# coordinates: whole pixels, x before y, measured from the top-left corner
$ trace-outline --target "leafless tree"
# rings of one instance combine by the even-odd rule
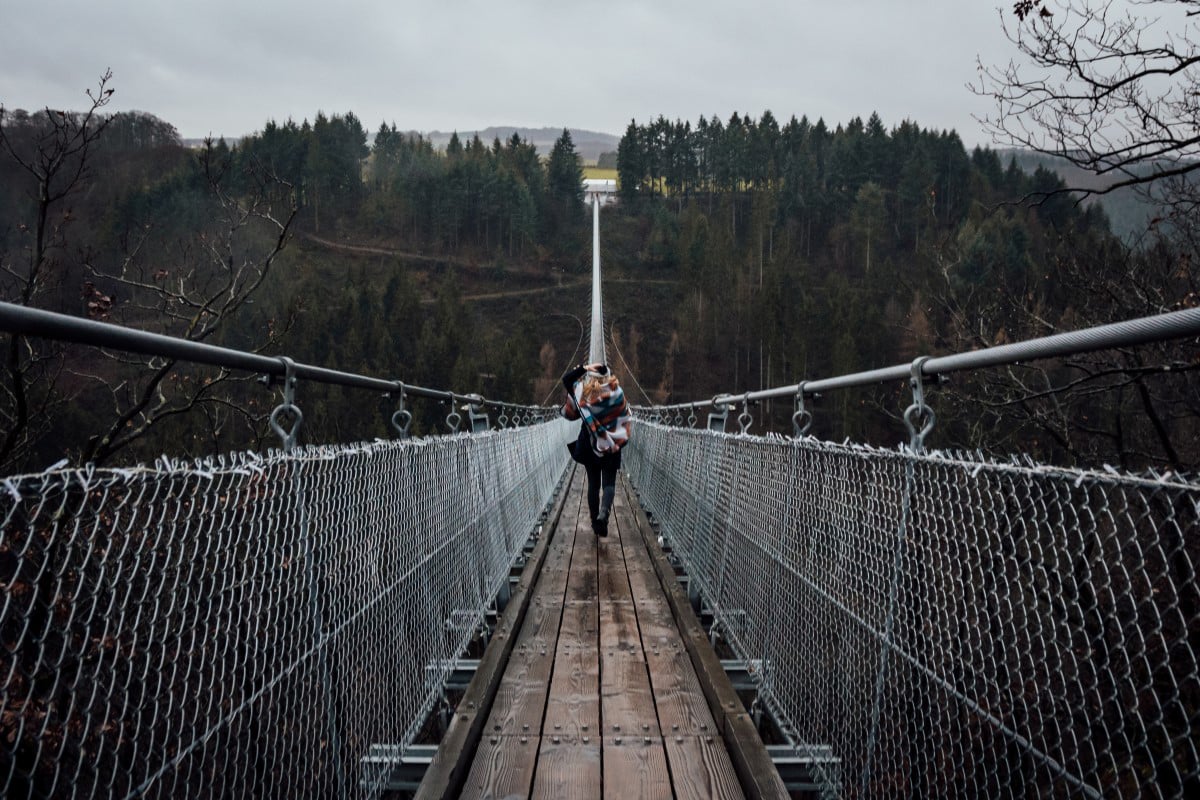
[[[1017,0],[1010,15],[1001,13],[1001,22],[1019,57],[1000,67],[979,63],[980,80],[972,90],[995,101],[995,112],[979,119],[996,143],[1062,157],[1078,167],[1106,178],[1101,186],[1067,188],[1083,194],[1102,194],[1133,185],[1148,193],[1181,224],[1192,220],[1200,208],[1200,183],[1196,180],[1200,164],[1200,0]]]
[[[171,169],[187,164],[186,180],[200,184],[185,201],[200,222],[196,231],[153,210],[122,236],[123,247],[87,250],[86,237],[73,236],[68,259],[66,231],[75,214],[67,197],[95,184],[103,138],[112,118],[101,112],[113,94],[108,71],[89,95],[87,112],[45,110],[34,115],[0,109],[0,158],[30,186],[29,220],[20,233],[28,243],[28,258],[11,259],[0,252],[0,289],[6,301],[67,312],[81,311],[90,317],[198,341],[212,340],[231,330],[241,348],[260,349],[276,342],[290,328],[286,311],[258,312],[253,304],[290,237],[298,206],[295,189],[261,165],[236,156],[222,143],[207,142],[198,155],[174,158]],[[265,412],[235,398],[237,382],[250,380],[223,372],[202,371],[167,359],[144,358],[104,351],[100,359],[89,349],[10,335],[6,350],[6,380],[0,391],[0,470],[29,469],[47,433],[57,437],[74,424],[77,446],[64,445],[71,456],[100,465],[173,419],[178,423],[168,429],[192,431],[172,452],[210,452],[239,421],[256,430]],[[82,305],[72,289],[82,280]]]
[[[1097,177],[1086,185],[1070,185],[1026,199],[1044,203],[1053,195],[1069,193],[1080,199],[1132,186],[1165,212],[1135,247],[1125,246],[1083,226],[1047,224],[1023,281],[987,298],[951,291],[950,307],[956,347],[979,347],[1200,305],[1200,286],[1194,263],[1199,253],[1200,168],[1200,0],[1017,0],[1000,21],[1017,54],[1006,66],[979,65],[980,80],[972,89],[995,100],[995,113],[979,120],[998,144],[1056,156]],[[976,376],[974,384],[957,398],[974,427],[975,441],[1009,440],[1016,447],[1085,463],[1115,463],[1131,468],[1152,465],[1188,470],[1200,468],[1200,365],[1193,342],[1180,342],[1021,366]],[[1022,212],[1010,208],[978,226],[1001,242],[1006,218]],[[948,282],[955,261],[973,245],[964,241],[945,249]]]
[[[21,223],[21,234],[29,240],[28,258],[9,259],[0,254],[0,278],[4,300],[27,306],[39,304],[39,298],[56,287],[59,278],[59,253],[64,245],[64,232],[72,220],[71,210],[64,202],[87,183],[92,154],[110,118],[101,113],[112,97],[111,71],[104,72],[95,90],[88,90],[89,108],[81,113],[46,108],[34,115],[15,115],[0,103],[0,150],[31,180],[32,223]],[[10,466],[69,398],[57,389],[63,366],[63,348],[45,346],[16,335],[9,335],[5,353],[6,380],[0,390],[0,419],[5,427],[0,443],[0,466]]]
[[[1095,465],[1106,462],[1131,469],[1153,466],[1181,471],[1200,470],[1200,362],[1194,340],[1105,351],[981,372],[951,382],[944,394],[970,428],[968,441],[1002,451],[1022,450],[1049,461]],[[953,350],[968,350],[1182,308],[1200,304],[1200,287],[1195,274],[1169,245],[1161,241],[1156,246],[1134,251],[1115,246],[1102,250],[1063,244],[1051,258],[1060,286],[1071,287],[1066,307],[1054,308],[1035,286],[1019,291],[956,298],[950,305]]]
[[[142,252],[145,235],[130,243],[123,259],[112,269],[96,263],[86,264],[97,285],[115,285],[125,299],[113,312],[121,321],[194,341],[209,340],[249,306],[287,244],[298,209],[295,193],[284,181],[255,163],[239,179],[240,191],[229,188],[233,159],[209,139],[198,158],[216,212],[213,220],[191,239],[174,244],[171,265],[146,258]],[[263,416],[229,399],[226,389],[237,379],[227,371],[193,375],[172,360],[107,353],[108,358],[125,366],[115,372],[130,375],[125,381],[103,380],[115,414],[105,430],[89,438],[81,458],[99,464],[143,437],[166,419],[195,412],[209,421],[209,433],[216,441],[232,417],[243,417],[253,424]],[[290,325],[269,320],[250,349],[257,351],[276,343]],[[282,209],[271,202],[281,195],[288,198]]]

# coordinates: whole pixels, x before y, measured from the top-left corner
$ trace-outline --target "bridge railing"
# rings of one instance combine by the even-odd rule
[[[119,469],[67,469],[5,479],[0,487],[0,662],[0,797],[369,797],[388,770],[362,772],[359,760],[381,749],[398,753],[414,739],[532,531],[565,470],[565,421],[502,431],[350,446],[302,447],[295,451]]]
[[[757,437],[678,428],[642,421],[624,461],[644,503],[714,615],[720,638],[756,669],[760,697],[796,745],[831,745],[841,767],[824,775],[831,789],[847,797],[1183,796],[1200,783],[1196,728],[1200,712],[1200,676],[1195,631],[1200,630],[1200,483],[1177,476],[1052,468],[1029,463],[1003,463],[967,456],[833,444],[808,438]]]
[[[511,423],[514,427],[544,421],[554,410],[526,404],[515,404],[485,398],[477,394],[463,394],[297,362],[285,356],[269,356],[87,319],[0,301],[0,331],[16,335],[61,341],[261,374],[268,384],[279,383],[283,389],[283,401],[270,416],[271,427],[283,442],[285,449],[295,446],[304,417],[294,399],[296,384],[302,380],[382,393],[397,398],[400,406],[390,421],[402,438],[408,436],[412,415],[403,405],[408,397],[423,397],[451,405],[446,423],[452,432],[458,432],[462,419],[453,405],[460,402],[468,413],[468,430],[477,431],[490,427],[486,409],[496,410],[500,429]]]
[[[742,433],[746,433],[753,420],[749,410],[751,404],[773,399],[794,399],[796,406],[793,421],[796,435],[806,434],[814,416],[805,401],[826,392],[903,380],[907,380],[912,388],[913,404],[905,410],[904,421],[910,433],[910,447],[920,450],[935,421],[935,415],[924,399],[926,383],[935,384],[942,377],[957,372],[976,370],[1117,348],[1128,348],[1158,342],[1192,339],[1200,343],[1200,306],[1073,331],[1068,331],[1034,339],[940,356],[921,356],[908,363],[744,393],[720,393],[710,399],[636,408],[642,417],[692,427],[698,422],[696,411],[710,407],[706,426],[717,431],[725,429],[730,412],[741,402],[742,410],[738,418]],[[1164,365],[1161,370],[1188,369],[1187,362]]]
[[[0,795],[4,797],[374,797],[390,777],[389,763],[413,743],[539,521],[567,467],[565,420],[542,423],[546,410],[415,386],[0,303],[0,330],[262,373],[283,383],[283,401],[270,419],[285,451],[115,469],[61,469],[6,478],[0,488]],[[295,384],[302,379],[388,393],[401,403],[392,421],[401,440],[345,446],[297,447],[301,414],[295,403]],[[406,396],[465,403],[474,434],[409,440]],[[499,411],[497,422],[526,426],[488,432],[484,407]],[[452,410],[447,424],[457,431],[458,415]]]

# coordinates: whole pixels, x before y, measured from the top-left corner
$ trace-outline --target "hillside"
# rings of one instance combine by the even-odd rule
[[[490,145],[495,138],[506,142],[515,132],[523,139],[533,145],[541,156],[548,155],[555,141],[561,136],[563,128],[544,127],[540,128],[532,128],[509,126],[493,126],[477,131],[456,131],[463,141],[477,134],[484,143]],[[616,151],[620,137],[611,134],[571,128],[569,130],[577,152],[586,163],[594,163],[602,153]],[[451,132],[431,131],[422,135],[437,148],[444,149],[452,134]]]
[[[540,139],[554,131],[492,128],[452,151],[386,126],[371,140],[356,116],[318,116],[316,125],[272,124],[234,146],[188,151],[177,139],[147,145],[135,135],[153,120],[116,117],[70,206],[51,209],[47,219],[63,220],[43,272],[22,282],[17,259],[6,260],[6,297],[34,294],[35,305],[175,335],[192,330],[174,307],[192,302],[209,343],[288,355],[300,362],[521,402],[550,400],[563,367],[580,359],[588,302],[591,220],[578,195],[580,172],[571,154]],[[1135,316],[1190,302],[1190,263],[1161,248],[1127,250],[1113,240],[1102,214],[1061,194],[1029,209],[1010,201],[1065,185],[1022,153],[1012,170],[994,150],[966,150],[957,135],[904,123],[891,130],[875,115],[831,128],[794,117],[781,127],[767,114],[695,123],[657,121],[628,133],[621,165],[621,201],[603,213],[602,251],[610,359],[638,402],[673,402],[820,378]],[[45,363],[67,364],[56,383],[29,372],[27,395],[68,411],[29,417],[27,443],[8,460],[19,467],[95,457],[83,449],[132,429],[122,460],[154,457],[168,440],[190,455],[261,446],[272,399],[251,381],[184,366],[151,375],[143,362],[91,364],[87,353],[48,349]],[[937,436],[949,446],[1028,452],[1054,462],[1193,464],[1192,447],[1152,450],[1163,438],[1195,443],[1195,374],[1171,369],[1145,396],[1129,394],[1112,410],[1098,389],[1070,399],[1071,413],[1050,429],[1011,400],[1013,387],[980,384],[990,377],[964,376],[941,395]],[[304,385],[306,440],[357,441],[386,433],[396,399],[363,397],[334,388]],[[823,399],[812,432],[824,438],[894,443],[901,388],[886,385]],[[23,222],[0,232],[0,255],[22,253],[34,238],[36,186],[11,158],[0,158],[0,218]],[[227,283],[230,263],[271,273],[242,284],[227,314],[206,293]],[[760,430],[790,431],[792,407],[786,402],[752,410]],[[414,432],[442,427],[447,408],[413,402]],[[1070,386],[1078,377],[1065,367],[1037,380]],[[18,148],[36,145],[38,130],[12,129]],[[279,213],[293,211],[287,237],[279,237]],[[246,207],[272,209],[272,216],[246,217]],[[142,421],[133,430],[113,408]],[[1131,274],[1143,291],[1122,291]],[[1095,375],[1120,374],[1102,362]],[[981,408],[981,393],[998,399]]]
[[[1098,203],[1108,217],[1114,234],[1126,241],[1134,241],[1144,234],[1150,221],[1161,214],[1157,208],[1147,202],[1134,188],[1123,188],[1085,200],[1085,204]],[[1101,176],[1079,168],[1063,158],[1024,150],[1009,149],[996,151],[1005,165],[1015,158],[1018,167],[1027,174],[1031,175],[1040,167],[1050,170],[1059,176],[1068,187],[1101,190],[1120,180],[1118,175]]]

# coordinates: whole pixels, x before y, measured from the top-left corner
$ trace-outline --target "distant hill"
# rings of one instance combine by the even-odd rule
[[[1109,219],[1112,231],[1123,239],[1136,238],[1145,233],[1151,220],[1162,214],[1157,207],[1149,203],[1131,186],[1087,199],[1086,203],[1099,202]],[[1024,150],[1008,149],[996,151],[1005,167],[1014,157],[1019,168],[1028,174],[1033,174],[1039,166],[1056,173],[1069,188],[1102,189],[1118,181],[1120,176],[1100,176],[1079,168],[1063,158]]]
[[[534,128],[493,126],[479,131],[457,131],[459,138],[465,142],[477,133],[484,143],[490,145],[495,138],[505,141],[515,132],[535,146],[540,156],[548,156],[556,140],[561,136],[563,128]],[[595,163],[603,153],[616,151],[620,137],[610,134],[579,129],[569,129],[574,144],[578,153],[585,162]],[[422,134],[438,148],[445,148],[451,136],[451,132],[432,131]]]

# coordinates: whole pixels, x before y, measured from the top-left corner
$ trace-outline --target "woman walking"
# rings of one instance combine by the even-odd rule
[[[579,437],[570,447],[574,459],[585,467],[588,479],[587,499],[594,533],[599,536],[607,536],[609,517],[614,499],[616,475],[621,463],[621,450],[629,441],[632,424],[624,394],[616,378],[604,363],[575,366],[564,374],[562,380],[568,396],[562,411],[564,418],[582,421]]]

